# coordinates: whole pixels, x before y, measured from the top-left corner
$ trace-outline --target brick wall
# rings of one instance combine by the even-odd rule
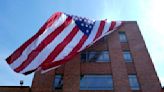
[[[0,92],[31,92],[30,89],[30,87],[28,86],[0,86]]]
[[[164,86],[161,91],[162,92],[164,92]]]
[[[97,42],[92,46],[89,48],[85,50],[87,51],[100,50],[109,50],[111,61],[102,63],[103,62],[82,63],[80,59],[80,55],[74,56],[76,57],[69,62],[59,68],[55,70],[49,71],[48,73],[44,74],[40,74],[39,70],[35,75],[34,78],[32,85],[32,92],[84,92],[160,92],[161,90],[161,85],[158,78],[156,73],[152,62],[143,39],[136,22],[134,21],[128,21],[130,22],[125,22],[125,23],[119,30],[114,32],[108,36],[107,35],[107,40],[102,40]],[[104,91],[106,90],[98,91],[88,91],[90,90],[85,91],[79,90],[80,78],[81,73],[82,74],[112,74],[113,78],[113,81],[114,91]],[[63,74],[64,76],[64,82],[63,89],[59,90],[55,90],[53,87],[53,83],[55,75],[56,74]],[[132,91],[129,84],[128,75],[131,74],[136,74],[140,85],[140,90]],[[132,54],[133,60],[134,61],[130,63],[126,63],[123,58],[122,51],[125,50],[130,50]],[[118,32],[123,30],[126,34],[128,39],[128,43],[120,43],[119,41],[119,37]]]

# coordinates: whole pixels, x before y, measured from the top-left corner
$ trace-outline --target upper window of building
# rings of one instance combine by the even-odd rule
[[[62,89],[63,85],[63,75],[55,75],[54,84],[54,88],[57,89]]]
[[[81,75],[80,80],[80,90],[113,90],[113,83],[112,76],[110,75]]]
[[[131,51],[123,51],[123,57],[126,62],[132,62],[132,56],[130,52]]]
[[[85,51],[87,52],[82,52],[81,55],[81,60],[84,62],[109,62],[110,60],[109,55],[109,51],[91,51],[89,52]]]
[[[135,75],[130,75],[128,76],[129,80],[129,83],[132,90],[139,90],[140,89],[139,84],[137,78],[137,76]]]
[[[119,32],[119,39],[121,43],[127,43],[128,42],[125,32]]]

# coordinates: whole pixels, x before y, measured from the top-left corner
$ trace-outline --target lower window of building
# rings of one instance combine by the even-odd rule
[[[55,75],[54,84],[54,88],[57,89],[62,89],[63,85],[63,75]]]
[[[139,90],[140,89],[139,84],[137,78],[137,76],[135,75],[128,75],[129,81],[130,86],[132,90]]]
[[[113,90],[113,83],[112,76],[110,75],[81,75],[80,80],[80,90]]]

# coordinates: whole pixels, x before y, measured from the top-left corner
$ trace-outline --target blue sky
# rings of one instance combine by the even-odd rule
[[[154,64],[156,70],[160,80],[163,86],[164,86],[164,49],[164,33],[163,29],[164,13],[163,8],[164,10],[164,0],[68,0],[13,0],[0,0],[0,44],[1,42],[0,49],[0,86],[19,85],[19,80],[24,80],[24,85],[31,86],[32,79],[34,74],[26,76],[13,72],[10,68],[5,61],[6,56],[7,57],[23,43],[38,31],[38,30],[45,22],[54,12],[59,11],[65,12],[71,14],[87,17],[93,19],[97,19],[122,20],[137,21],[141,30],[143,36],[147,47]]]

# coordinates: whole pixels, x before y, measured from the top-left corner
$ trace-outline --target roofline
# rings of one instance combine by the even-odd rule
[[[0,86],[0,88],[30,88],[30,86]]]

